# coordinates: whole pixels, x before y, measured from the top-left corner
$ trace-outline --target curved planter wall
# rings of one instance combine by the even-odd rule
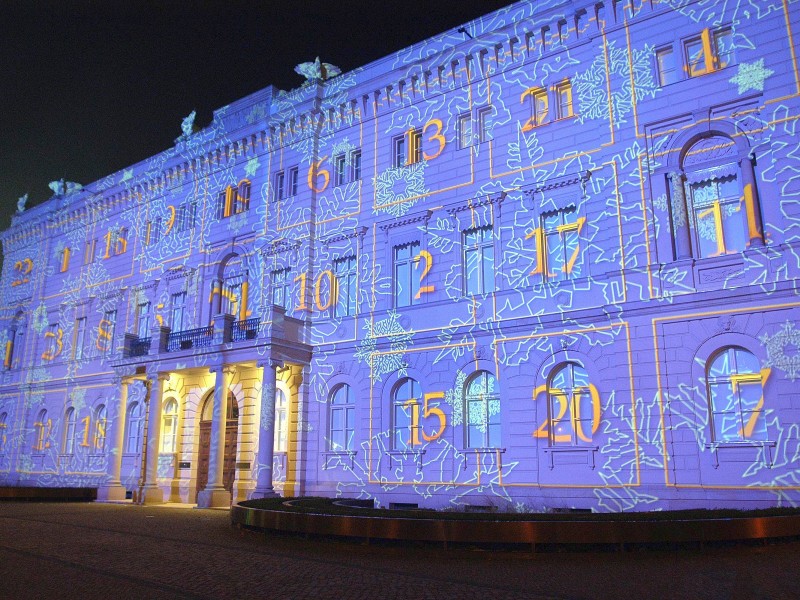
[[[447,542],[544,544],[555,543],[561,544],[697,542],[772,538],[800,536],[800,516],[751,517],[745,518],[642,521],[606,521],[590,520],[556,521],[533,520],[529,521],[447,520],[330,515],[257,509],[236,505],[231,508],[232,523],[260,529],[307,534],[379,539]]]

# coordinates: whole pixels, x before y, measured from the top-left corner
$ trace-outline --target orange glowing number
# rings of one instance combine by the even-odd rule
[[[327,158],[327,154],[317,161],[313,161],[308,171],[307,182],[310,189],[316,193],[320,193],[326,189],[330,181],[330,172],[326,169],[321,169],[322,164]],[[324,180],[321,186],[317,186],[317,182],[320,177]]]
[[[430,252],[426,250],[421,250],[413,259],[416,270],[423,261],[425,265],[420,276],[420,287],[414,297],[415,300],[420,298],[423,293],[430,293],[436,290],[434,284],[422,286],[423,281],[433,266],[433,258]]]

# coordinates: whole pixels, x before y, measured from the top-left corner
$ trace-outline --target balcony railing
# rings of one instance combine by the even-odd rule
[[[232,324],[232,341],[236,342],[255,339],[257,337],[260,319],[257,317],[244,320],[236,321]]]
[[[175,332],[169,334],[167,342],[167,351],[170,352],[210,346],[213,341],[213,326],[208,326],[195,329]]]
[[[131,343],[130,350],[130,357],[146,356],[149,352],[151,345],[152,337],[148,337],[146,338],[138,338]]]

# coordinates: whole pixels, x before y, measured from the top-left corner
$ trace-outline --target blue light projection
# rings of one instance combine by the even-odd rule
[[[207,506],[274,493],[339,495],[426,506],[538,511],[573,507],[617,511],[694,507],[797,505],[799,425],[792,402],[800,367],[797,293],[800,208],[798,120],[797,3],[788,1],[564,3],[549,1],[516,3],[444,34],[347,73],[317,59],[296,68],[307,81],[290,92],[267,88],[215,111],[211,124],[200,129],[188,115],[173,148],[87,186],[53,181],[51,200],[27,211],[23,202],[3,240],[0,400],[0,484],[99,487],[101,498],[195,502]]]

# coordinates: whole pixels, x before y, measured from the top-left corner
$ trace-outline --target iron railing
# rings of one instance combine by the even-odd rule
[[[257,317],[238,321],[235,321],[232,325],[232,341],[236,342],[237,341],[251,340],[256,338],[258,331],[260,318]]]
[[[167,352],[170,352],[195,348],[205,347],[211,345],[213,341],[213,326],[208,326],[194,329],[175,332],[169,334],[167,342]]]
[[[130,344],[130,356],[133,357],[144,356],[148,354],[151,346],[152,338],[148,337],[146,338],[138,338]]]

